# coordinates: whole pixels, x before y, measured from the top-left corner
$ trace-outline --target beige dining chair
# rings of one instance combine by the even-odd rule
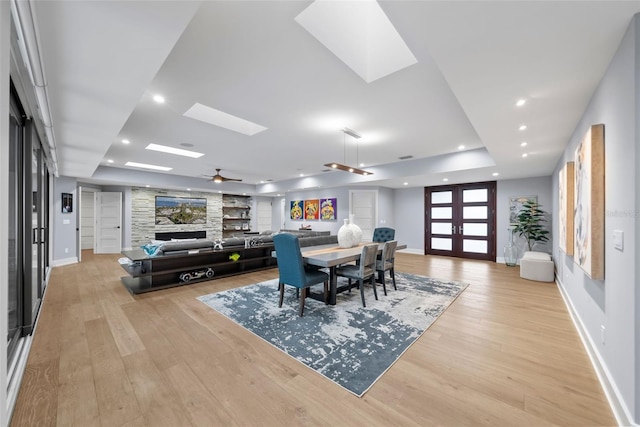
[[[364,292],[364,281],[369,279],[373,287],[375,299],[378,300],[375,278],[375,267],[378,248],[378,244],[374,243],[375,244],[368,244],[363,246],[358,265],[348,264],[339,266],[336,270],[336,276],[345,277],[349,279],[349,287],[351,287],[351,280],[357,280],[360,291],[363,307],[366,307]]]
[[[395,253],[398,242],[394,240],[385,242],[380,259],[377,259],[375,268],[378,274],[378,282],[382,283],[385,297],[387,294],[385,276],[386,271],[390,271],[390,275],[393,284],[394,290],[397,290],[394,269]]]

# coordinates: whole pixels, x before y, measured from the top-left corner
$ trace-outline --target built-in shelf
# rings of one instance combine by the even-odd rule
[[[224,194],[222,202],[223,215],[222,222],[222,228],[223,238],[238,237],[242,236],[244,233],[251,232],[251,196],[228,195]]]

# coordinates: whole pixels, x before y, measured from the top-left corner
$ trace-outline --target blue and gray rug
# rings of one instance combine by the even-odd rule
[[[381,285],[378,286],[379,301],[375,300],[371,286],[366,284],[365,293],[367,308],[362,308],[359,290],[338,294],[336,306],[326,305],[322,302],[307,298],[303,317],[298,316],[298,302],[294,288],[287,285],[282,309],[278,307],[277,279],[199,297],[201,301],[296,359],[360,397],[370,388],[373,384],[436,319],[468,285],[461,283],[444,281],[403,273],[396,273],[397,291],[388,285],[388,296],[384,296]],[[322,289],[320,285],[311,290],[320,293]]]

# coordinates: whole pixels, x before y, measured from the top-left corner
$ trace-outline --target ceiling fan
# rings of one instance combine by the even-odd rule
[[[219,183],[229,181],[235,181],[239,182],[243,180],[241,179],[236,179],[224,177],[220,175],[220,170],[222,169],[214,169],[216,170],[216,174],[212,176],[206,175],[204,175],[210,177],[212,182]]]

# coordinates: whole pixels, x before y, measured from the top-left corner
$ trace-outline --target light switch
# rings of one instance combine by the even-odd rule
[[[70,224],[70,220],[68,219],[64,219],[63,222],[64,225],[66,225]]]
[[[614,230],[613,233],[613,238],[614,248],[623,251],[624,241],[624,234],[622,230]]]

